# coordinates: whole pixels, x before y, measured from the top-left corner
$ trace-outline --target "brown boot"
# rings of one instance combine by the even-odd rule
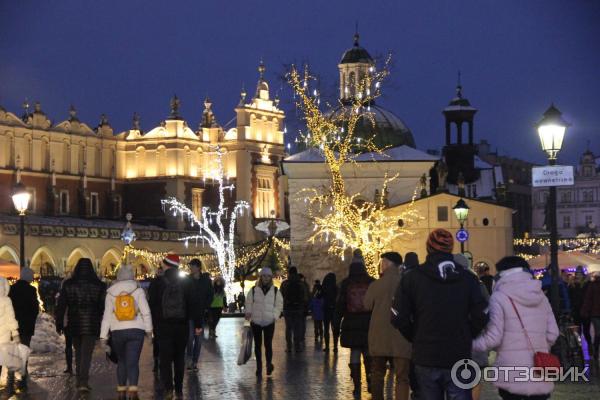
[[[359,364],[349,364],[350,369],[351,373],[350,373],[354,386],[353,394],[358,396],[361,392],[361,365]]]
[[[138,393],[138,387],[136,386],[130,386],[127,391],[128,397],[129,400],[139,400]]]
[[[117,386],[117,400],[127,400],[127,387],[125,386]]]

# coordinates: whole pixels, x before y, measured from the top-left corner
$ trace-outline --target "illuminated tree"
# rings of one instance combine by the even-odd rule
[[[219,202],[215,211],[207,207],[203,207],[199,219],[192,210],[173,197],[161,201],[163,206],[168,208],[175,216],[179,215],[190,222],[192,227],[197,226],[199,233],[182,238],[187,247],[189,240],[206,242],[215,252],[218,267],[226,284],[225,289],[229,298],[233,298],[233,293],[231,285],[234,281],[236,265],[236,253],[234,245],[235,233],[235,227],[238,215],[242,215],[244,211],[250,207],[249,203],[245,201],[236,201],[231,212],[225,204],[225,190],[234,190],[234,184],[225,184],[225,176],[222,157],[223,153],[219,146],[216,146],[216,167],[209,176],[218,183]],[[228,220],[228,226],[225,228],[225,220]]]
[[[358,201],[359,193],[349,194],[342,171],[343,165],[356,163],[356,155],[366,152],[382,154],[384,149],[375,146],[372,138],[362,138],[355,136],[355,130],[361,118],[366,118],[373,127],[375,123],[369,107],[380,94],[381,83],[388,75],[389,57],[382,70],[378,71],[373,67],[369,68],[368,73],[355,83],[356,87],[351,88],[355,94],[350,101],[340,105],[339,109],[332,113],[332,106],[324,113],[320,108],[319,92],[315,88],[311,94],[310,83],[313,79],[306,68],[303,74],[293,67],[287,78],[296,96],[297,107],[302,111],[307,127],[307,133],[302,135],[302,139],[308,148],[313,148],[319,151],[323,158],[328,171],[331,185],[326,190],[306,189],[299,193],[307,205],[308,215],[314,224],[314,230],[309,239],[309,243],[325,242],[328,246],[328,252],[343,259],[347,250],[361,249],[369,274],[376,276],[378,259],[382,251],[389,249],[392,239],[412,233],[406,227],[419,216],[412,205],[401,215],[390,216],[385,211],[385,194],[372,201]],[[386,194],[389,183],[397,177],[389,177],[385,175],[380,193]],[[398,223],[399,217],[406,223],[400,227]]]

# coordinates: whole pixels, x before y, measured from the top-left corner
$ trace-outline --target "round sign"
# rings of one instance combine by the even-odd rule
[[[468,231],[464,229],[461,229],[457,231],[456,235],[456,239],[460,242],[462,243],[467,241],[469,237]]]

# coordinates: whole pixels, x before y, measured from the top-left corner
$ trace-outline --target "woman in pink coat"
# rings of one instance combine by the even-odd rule
[[[533,367],[534,352],[547,352],[558,336],[559,332],[551,307],[541,288],[541,282],[533,278],[527,262],[521,257],[510,256],[500,260],[496,266],[499,276],[490,299],[489,308],[490,321],[484,331],[473,342],[473,350],[480,351],[495,350],[497,354],[495,366],[519,367]],[[503,372],[499,371],[496,385],[503,400],[533,399],[540,400],[549,398],[554,386],[552,382],[515,382],[515,377],[524,373],[510,371],[506,380]],[[532,349],[511,302],[511,298],[517,309],[534,349]]]

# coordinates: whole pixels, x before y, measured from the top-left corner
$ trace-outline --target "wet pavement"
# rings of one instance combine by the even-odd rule
[[[218,338],[214,340],[204,340],[199,372],[185,372],[184,399],[244,400],[347,399],[352,398],[352,384],[349,377],[348,360],[350,352],[342,348],[336,358],[333,354],[326,355],[321,351],[315,350],[312,334],[312,325],[308,323],[307,336],[307,347],[305,352],[296,354],[285,354],[284,325],[282,320],[277,323],[274,344],[275,370],[272,377],[257,381],[253,358],[244,366],[236,365],[242,319],[230,318],[222,320],[218,328]],[[62,400],[79,399],[116,399],[115,365],[108,362],[98,348],[92,365],[90,384],[93,392],[81,398],[75,390],[75,379],[62,373],[65,365],[61,354],[41,355],[32,355],[30,362],[31,380],[27,392],[12,394],[5,386],[0,392],[0,399],[58,399]],[[146,341],[141,359],[140,394],[141,399],[163,399],[152,371],[152,354],[150,342]],[[579,400],[600,398],[600,386],[596,382],[585,384],[559,384],[552,399],[572,399]],[[485,384],[482,396],[483,400],[499,399],[491,385]],[[363,378],[363,399],[370,399]],[[388,384],[388,398],[391,399],[391,388]],[[5,373],[1,382],[6,382]]]

